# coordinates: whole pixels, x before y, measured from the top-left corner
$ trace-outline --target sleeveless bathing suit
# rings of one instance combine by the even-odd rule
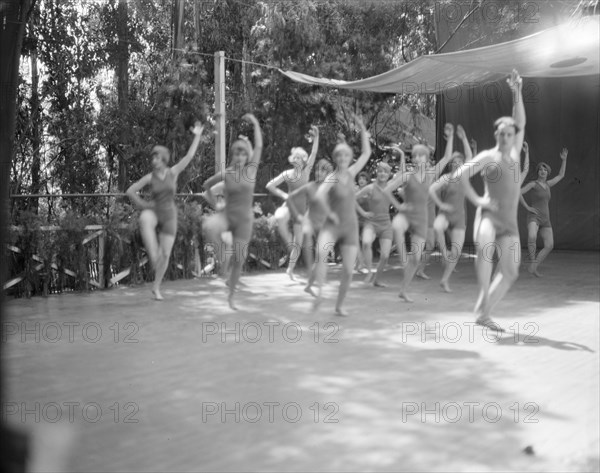
[[[359,239],[358,230],[358,220],[355,208],[355,194],[353,182],[353,177],[348,170],[343,177],[338,174],[336,182],[330,190],[328,195],[332,212],[336,213],[339,218],[339,225],[334,225],[330,222],[325,225],[333,232],[335,240],[340,242],[340,245],[349,245],[358,246]]]
[[[368,200],[368,206],[370,211],[374,214],[372,218],[365,219],[365,225],[370,225],[373,229],[377,237],[381,239],[393,239],[393,232],[391,224],[389,209],[390,205],[389,201],[382,189],[377,183],[368,184],[371,188],[370,198]]]
[[[252,208],[253,203],[254,181],[245,178],[241,168],[237,167],[235,168],[227,168],[225,176],[225,199],[226,203],[225,212],[228,228],[232,233],[234,239],[241,240],[245,242],[249,242],[251,238],[253,227],[254,216]]]
[[[405,202],[410,204],[411,208],[405,213],[407,219],[409,223],[409,231],[426,240],[428,225],[428,199],[429,197],[427,181],[420,183],[412,172],[404,187],[405,191]]]
[[[170,169],[167,169],[164,179],[161,179],[153,173],[151,179],[151,191],[152,199],[155,204],[154,211],[156,214],[158,223],[157,227],[159,232],[175,236],[177,228],[177,208],[174,199],[176,191],[176,184],[175,179]]]
[[[449,224],[449,229],[466,229],[466,210],[465,206],[466,200],[464,188],[459,179],[451,179],[449,174],[444,177],[448,180],[446,185],[442,191],[441,200],[445,203],[452,205],[453,209],[451,212],[439,211],[446,216]]]
[[[486,191],[489,196],[498,203],[498,210],[494,211],[487,209],[482,210],[478,208],[478,213],[482,217],[488,217],[493,223],[496,230],[496,236],[519,236],[517,217],[517,212],[520,194],[520,176],[515,174],[515,163],[506,161],[500,157],[495,159],[493,162],[487,165],[482,173]]]
[[[547,227],[551,227],[549,212],[549,203],[551,196],[549,185],[543,186],[536,180],[534,187],[530,190],[531,200],[531,206],[538,210],[539,215],[529,212],[527,218],[527,223],[533,222],[537,223],[540,228]]]

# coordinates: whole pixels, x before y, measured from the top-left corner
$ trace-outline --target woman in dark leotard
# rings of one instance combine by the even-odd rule
[[[395,190],[398,186],[403,185],[405,203],[401,208],[394,197],[394,203],[400,211],[394,218],[392,223],[402,264],[406,261],[406,266],[404,270],[404,277],[399,297],[408,302],[413,302],[406,292],[419,267],[427,236],[428,222],[428,203],[429,195],[428,190],[430,186],[438,177],[451,158],[454,130],[452,124],[446,124],[444,128],[444,136],[447,142],[444,156],[432,169],[428,169],[427,164],[429,159],[430,149],[426,146],[418,144],[412,147],[412,160],[415,167],[413,171],[405,171],[403,166],[396,177],[392,180],[390,187]],[[407,257],[404,234],[410,231],[411,243],[411,251]]]
[[[538,164],[537,169],[537,180],[524,185],[521,191],[521,197],[520,201],[528,211],[527,221],[528,233],[529,272],[537,277],[541,277],[537,269],[552,250],[554,244],[552,227],[550,222],[549,209],[548,203],[551,197],[551,193],[550,189],[564,178],[568,153],[567,149],[564,147],[560,154],[562,162],[559,173],[555,178],[548,180],[547,179],[551,172],[550,166],[543,162]],[[543,247],[538,254],[536,259],[536,247],[538,231],[543,240]],[[530,191],[531,201],[531,205],[527,204],[522,196]]]
[[[163,300],[160,290],[160,285],[167,268],[177,229],[177,208],[174,201],[176,190],[177,177],[188,165],[196,153],[204,127],[197,121],[192,131],[195,136],[187,154],[176,164],[172,168],[167,167],[170,157],[169,149],[163,146],[155,146],[152,151],[152,165],[154,170],[129,187],[126,194],[138,209],[142,209],[139,219],[142,238],[150,261],[155,271],[155,277],[152,290],[155,300]],[[149,202],[139,197],[137,192],[147,185],[151,185],[153,199]]]
[[[444,269],[440,284],[445,292],[451,292],[448,281],[460,257],[465,238],[466,224],[466,213],[464,187],[459,179],[451,180],[450,174],[446,174],[432,184],[429,190],[430,197],[436,204],[440,210],[434,222],[434,227],[437,242],[441,252],[444,264]],[[466,162],[470,161],[473,157],[471,148],[465,132],[461,125],[457,125],[456,136],[461,139],[465,153],[456,152],[452,153],[452,160],[450,164],[452,173]],[[450,253],[447,248],[445,234],[448,230],[450,237]],[[441,192],[441,199],[438,193]]]
[[[392,244],[393,236],[390,214],[390,201],[385,190],[391,174],[391,168],[386,162],[380,162],[377,166],[377,178],[375,182],[369,184],[358,192],[356,196],[357,201],[366,200],[367,216],[364,220],[362,235],[362,249],[368,274],[365,279],[365,283],[380,287],[386,287],[379,280],[388,261]],[[371,270],[373,254],[372,246],[375,238],[379,238],[380,252],[380,258],[375,275]]]
[[[346,143],[337,144],[332,154],[338,169],[331,175],[333,179],[328,179],[319,190],[327,193],[330,209],[337,216],[338,224],[330,220],[326,221],[319,235],[317,246],[316,281],[318,285],[317,299],[314,308],[319,306],[326,276],[327,252],[339,241],[342,257],[342,273],[335,311],[337,315],[347,315],[342,306],[344,300],[352,279],[352,273],[358,250],[358,221],[356,213],[356,204],[354,182],[356,176],[366,164],[371,154],[369,135],[361,119],[355,115],[356,122],[361,129],[362,147],[362,153],[356,162],[352,166],[353,151]]]
[[[247,139],[238,139],[231,145],[229,166],[206,181],[203,186],[206,192],[206,199],[214,205],[212,190],[214,185],[221,181],[225,181],[225,209],[220,224],[214,223],[211,229],[206,229],[212,237],[216,248],[221,248],[224,254],[224,264],[229,273],[228,281],[229,291],[228,301],[231,308],[235,310],[234,294],[238,284],[242,267],[248,252],[248,245],[252,234],[254,217],[252,207],[257,172],[263,150],[262,132],[258,121],[253,114],[245,114],[242,119],[254,125],[254,149]]]
[[[317,155],[319,139],[319,129],[313,125],[309,133],[313,140],[312,152],[309,156],[303,148],[297,147],[292,149],[287,161],[295,167],[285,171],[273,179],[266,185],[266,189],[284,200],[288,199],[288,195],[308,183],[311,172]],[[289,200],[276,210],[274,216],[277,222],[280,234],[286,244],[286,248],[289,253],[289,264],[286,272],[290,279],[294,280],[293,272],[298,259],[303,242],[302,225],[297,222],[297,217],[306,213],[306,197],[302,194],[298,194],[293,197],[295,211],[299,213],[292,216],[289,206]],[[277,187],[286,182],[288,189],[287,194]],[[293,224],[293,233],[291,236],[288,226],[291,217]],[[311,267],[307,267],[308,272]],[[307,263],[305,254],[305,263]]]
[[[511,77],[507,80],[513,96],[513,117],[501,117],[494,123],[496,143],[496,147],[481,152],[469,163],[465,163],[452,174],[451,179],[459,178],[465,187],[465,196],[478,208],[474,224],[474,240],[476,244],[477,256],[475,263],[480,292],[475,307],[476,323],[500,331],[505,331],[490,318],[491,310],[504,296],[518,277],[520,254],[520,243],[517,220],[517,211],[522,181],[520,166],[520,155],[523,144],[524,129],[526,121],[522,93],[522,81],[517,71],[513,70]],[[470,178],[481,172],[484,182],[485,194],[480,197],[474,190],[470,183]],[[496,250],[498,254],[498,271],[492,281],[493,256]]]

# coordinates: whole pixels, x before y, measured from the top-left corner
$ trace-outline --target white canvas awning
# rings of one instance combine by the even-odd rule
[[[600,18],[596,16],[586,16],[542,31],[529,36],[505,43],[463,51],[423,56],[386,73],[356,81],[346,81],[312,77],[301,73],[279,70],[282,74],[299,83],[365,91],[388,93],[440,93],[446,90],[461,86],[473,86],[502,79],[508,76],[513,69],[517,69],[521,76],[527,78],[573,77],[600,75]]]

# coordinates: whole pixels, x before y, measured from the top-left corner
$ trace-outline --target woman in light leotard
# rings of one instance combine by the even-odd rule
[[[355,119],[361,130],[362,146],[362,153],[356,162],[352,166],[353,151],[346,143],[340,143],[335,147],[332,154],[337,167],[332,176],[319,190],[327,193],[329,205],[333,213],[337,215],[338,225],[330,220],[326,221],[319,235],[317,246],[317,260],[315,272],[318,289],[317,297],[314,308],[318,307],[322,299],[322,292],[326,276],[327,252],[339,241],[342,257],[342,271],[335,311],[337,315],[343,316],[347,315],[342,306],[352,279],[352,274],[358,250],[358,221],[356,211],[356,203],[354,185],[355,176],[360,172],[367,162],[371,154],[369,135],[361,119],[355,115]]]
[[[451,179],[459,178],[465,187],[465,196],[478,208],[474,224],[474,240],[476,244],[477,256],[475,263],[479,287],[479,296],[475,305],[476,323],[498,331],[505,331],[490,318],[491,310],[504,296],[518,277],[520,254],[520,243],[517,216],[522,179],[520,167],[520,155],[523,144],[524,130],[526,120],[522,94],[522,81],[517,71],[513,70],[511,77],[507,80],[513,96],[513,117],[500,117],[494,124],[496,143],[494,148],[482,151],[469,163],[465,163],[452,174]],[[483,196],[478,196],[470,183],[470,178],[475,175],[474,171],[482,174],[485,191]],[[494,251],[498,252],[498,272],[491,282]]]
[[[450,277],[460,257],[465,238],[466,224],[466,213],[464,188],[459,179],[451,180],[450,174],[446,174],[436,181],[429,189],[429,194],[440,210],[434,222],[434,227],[437,243],[441,252],[444,264],[444,269],[440,284],[444,291],[451,292],[448,283]],[[462,125],[457,125],[456,135],[462,142],[465,153],[464,155],[457,151],[452,154],[452,160],[450,164],[452,173],[466,162],[470,161],[473,157],[471,148]],[[446,248],[445,231],[449,231],[450,241],[450,253]],[[441,192],[441,197],[437,192]]]
[[[315,182],[309,182],[289,195],[287,201],[293,215],[297,215],[297,222],[302,226],[303,238],[303,246],[302,250],[306,256],[306,260],[308,275],[308,281],[304,291],[314,296],[312,289],[315,277],[315,270],[313,253],[315,248],[314,247],[313,239],[318,237],[320,231],[328,218],[332,219],[333,223],[339,222],[336,215],[331,214],[326,195],[319,191],[327,177],[331,175],[334,169],[332,163],[326,159],[321,159],[316,163],[315,176]],[[304,215],[300,214],[295,207],[295,196],[304,195],[307,201],[307,209]]]
[[[528,243],[529,263],[528,272],[540,278],[541,276],[537,269],[552,250],[554,245],[553,232],[550,220],[549,209],[548,205],[551,197],[551,193],[550,189],[564,178],[568,153],[567,149],[563,148],[560,155],[562,161],[560,170],[558,175],[552,179],[546,180],[552,171],[548,164],[542,162],[537,165],[537,177],[536,181],[531,182],[522,187],[520,201],[528,211],[527,221],[528,231]],[[538,254],[536,259],[536,248],[538,231],[543,240],[543,247]],[[530,191],[531,205],[527,204],[522,196]]]
[[[168,265],[177,230],[177,208],[174,201],[177,179],[179,175],[188,165],[196,154],[203,128],[200,122],[196,122],[192,130],[194,139],[186,155],[176,164],[169,169],[170,152],[165,146],[154,146],[151,154],[152,160],[153,172],[144,176],[127,189],[126,194],[138,209],[143,209],[139,217],[140,229],[145,248],[155,273],[152,291],[155,300],[163,300],[160,290],[160,286]],[[151,185],[152,199],[149,203],[136,193],[147,185]]]
[[[298,147],[292,148],[288,161],[294,167],[283,172],[269,182],[266,186],[267,190],[285,200],[297,189],[307,184],[317,155],[319,139],[319,129],[313,125],[309,133],[313,140],[312,152],[309,156],[303,148]],[[297,216],[306,213],[306,197],[302,194],[296,194],[293,198],[296,215],[292,214],[289,204],[289,200],[276,210],[274,216],[277,222],[279,231],[289,253],[289,263],[286,273],[294,281],[294,271],[303,243],[302,225],[297,222]],[[277,187],[286,182],[288,189],[287,194]],[[288,227],[291,218],[293,225],[293,233],[291,236]],[[305,263],[307,262],[305,254]]]
[[[203,186],[206,192],[206,199],[215,206],[211,188],[220,181],[225,181],[225,210],[220,222],[213,222],[211,228],[207,229],[213,239],[214,246],[221,249],[224,254],[224,266],[230,271],[228,279],[229,293],[228,301],[231,308],[235,310],[234,296],[239,280],[242,267],[248,252],[248,244],[251,238],[254,218],[252,204],[257,172],[262,153],[263,145],[262,134],[259,122],[253,114],[246,114],[241,118],[254,126],[254,149],[247,139],[238,139],[231,145],[229,166],[206,181]]]
[[[444,157],[437,163],[433,169],[428,169],[427,165],[430,153],[430,149],[426,146],[418,144],[412,147],[412,161],[415,166],[412,171],[405,171],[403,167],[389,186],[393,190],[399,186],[403,185],[405,203],[401,208],[390,192],[389,196],[400,211],[394,218],[392,222],[398,249],[402,263],[406,262],[403,281],[399,295],[405,302],[413,302],[406,292],[419,267],[427,236],[429,187],[439,176],[451,158],[454,132],[453,125],[447,123],[444,128],[444,136],[447,141]],[[405,232],[410,232],[411,242],[411,250],[407,257],[404,236]]]

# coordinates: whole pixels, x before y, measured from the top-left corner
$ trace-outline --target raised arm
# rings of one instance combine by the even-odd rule
[[[454,126],[448,122],[444,127],[444,138],[446,139],[446,143],[445,152],[443,157],[434,167],[433,174],[434,172],[433,180],[437,180],[448,163],[449,163],[452,156],[453,145],[454,131]]]
[[[253,164],[252,166],[248,166],[247,173],[248,179],[255,180],[258,167],[261,159],[263,147],[263,141],[261,128],[259,123],[256,117],[253,114],[250,113],[243,115],[242,119],[253,125],[254,129],[254,142],[253,153],[249,160],[248,164]]]
[[[319,144],[319,130],[317,126],[312,125],[309,134],[313,139],[313,143],[311,153],[306,164],[307,170],[309,174],[315,162],[317,156]]]
[[[523,142],[523,150],[525,155],[523,167],[521,175],[521,185],[522,185],[529,171],[530,164],[529,151],[529,147],[527,142]]]
[[[560,154],[560,157],[562,161],[560,171],[559,169],[559,174],[554,178],[548,181],[547,182],[550,187],[554,186],[556,184],[561,180],[564,178],[566,169],[566,163],[568,154],[568,150],[567,148],[563,148]]]
[[[522,80],[515,68],[513,69],[511,77],[506,80],[512,92],[513,104],[513,118],[519,128],[519,132],[516,134],[515,145],[518,156],[520,155],[524,140],[524,134],[526,122],[526,118],[524,104],[522,94]]]
[[[463,127],[459,124],[456,129],[456,135],[461,141],[463,145],[464,150],[465,162],[472,160],[473,156],[473,151],[467,138],[466,133]]]
[[[370,135],[367,130],[362,120],[358,115],[354,115],[355,120],[359,126],[361,130],[362,150],[361,154],[356,163],[349,167],[349,171],[352,175],[354,177],[359,173],[366,164],[370,157],[372,152],[369,139]]]
[[[141,178],[141,179],[134,183],[127,189],[126,194],[130,200],[131,200],[135,207],[141,210],[154,208],[154,203],[141,198],[137,193],[143,188],[147,185],[149,185],[151,181],[152,174],[147,174]]]
[[[196,121],[194,127],[190,129],[195,136],[191,145],[186,155],[177,163],[171,167],[171,172],[177,177],[189,164],[195,155],[200,142],[201,137],[203,129],[203,127],[200,121]]]

